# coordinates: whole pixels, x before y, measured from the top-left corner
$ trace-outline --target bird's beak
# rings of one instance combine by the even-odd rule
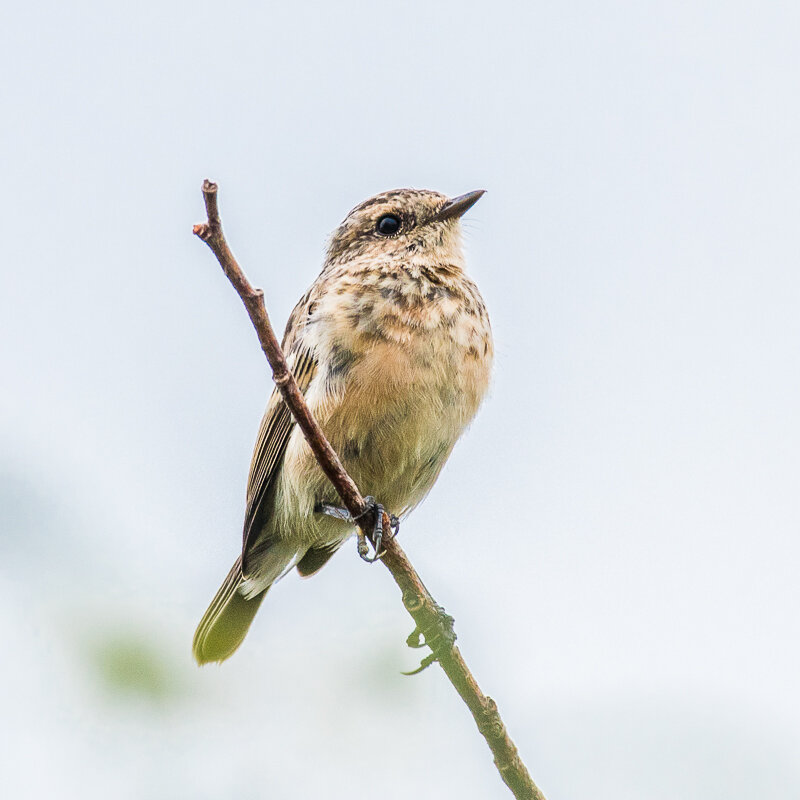
[[[449,200],[431,219],[432,223],[460,217],[476,203],[486,191],[484,190],[476,190]]]

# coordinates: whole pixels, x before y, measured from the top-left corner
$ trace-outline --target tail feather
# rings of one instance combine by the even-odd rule
[[[220,662],[232,655],[244,639],[255,615],[267,591],[265,590],[247,600],[240,591],[243,582],[241,559],[238,558],[203,616],[194,635],[193,646],[193,654],[199,665],[211,662]]]

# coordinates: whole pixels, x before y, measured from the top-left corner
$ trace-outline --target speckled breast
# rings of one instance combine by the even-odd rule
[[[314,411],[349,472],[364,493],[373,495],[397,515],[418,503],[431,487],[459,435],[475,414],[488,386],[492,357],[491,331],[485,308],[475,285],[458,268],[434,270],[423,268],[382,271],[319,300],[319,324],[308,332],[313,335],[321,369],[312,400]]]

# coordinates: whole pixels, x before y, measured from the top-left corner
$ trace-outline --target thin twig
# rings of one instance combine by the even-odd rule
[[[392,534],[388,515],[383,514],[383,562],[400,588],[404,605],[417,626],[407,642],[414,647],[428,646],[475,719],[477,726],[490,748],[500,775],[518,800],[546,800],[531,778],[504,726],[494,701],[483,694],[455,644],[453,620],[433,599]],[[224,237],[217,202],[217,185],[205,180],[202,189],[208,218],[206,223],[195,225],[192,231],[209,246],[246,307],[264,353],[273,371],[273,378],[287,405],[304,434],[320,465],[353,518],[357,518],[367,510],[367,504],[311,413],[288,366],[267,314],[262,290],[254,288],[241,270]],[[372,538],[371,515],[367,514],[361,525],[365,536]],[[422,664],[431,663],[430,655]]]

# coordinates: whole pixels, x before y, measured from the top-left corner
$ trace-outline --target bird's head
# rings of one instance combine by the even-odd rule
[[[399,189],[378,194],[355,207],[332,235],[328,250],[327,264],[339,264],[364,258],[381,262],[392,261],[424,261],[436,263],[462,264],[459,218],[480,199],[485,190],[478,190],[453,198],[429,190]]]

